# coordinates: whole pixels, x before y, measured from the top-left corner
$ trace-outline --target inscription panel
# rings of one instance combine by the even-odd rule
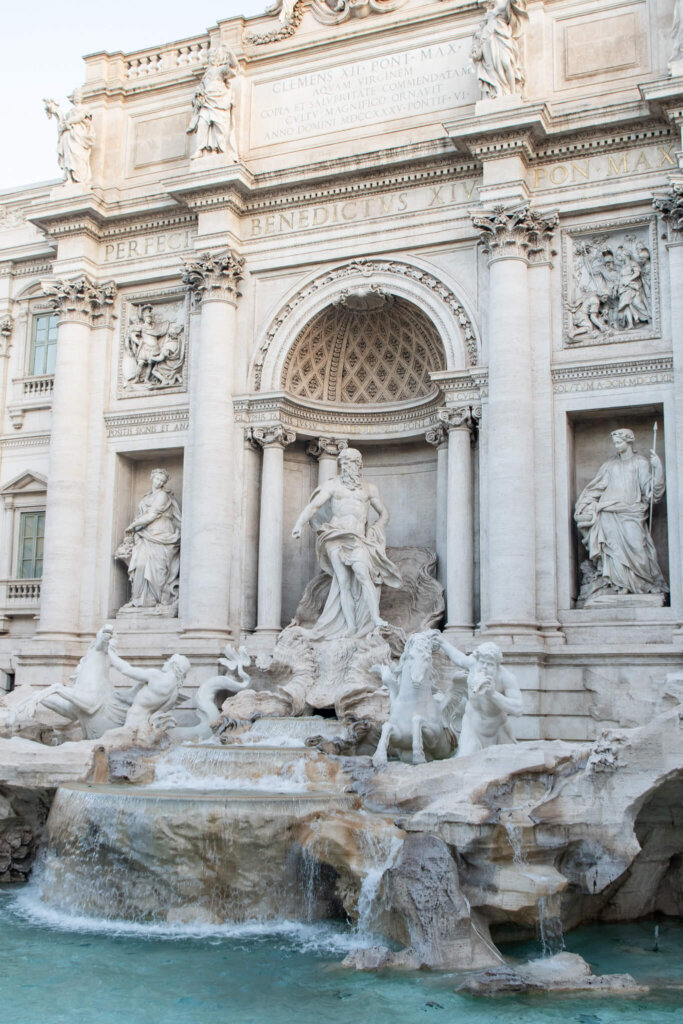
[[[471,38],[467,38],[395,52],[333,67],[254,84],[252,88],[250,146],[254,148],[310,138],[317,136],[400,119],[415,117],[474,103],[477,97],[476,77],[470,60]]]

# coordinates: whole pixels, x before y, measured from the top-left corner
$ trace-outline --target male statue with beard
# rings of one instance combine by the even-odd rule
[[[347,447],[338,457],[340,473],[316,490],[294,526],[292,536],[299,540],[304,525],[309,522],[316,531],[316,554],[322,570],[332,578],[329,594],[321,615],[311,633],[317,639],[345,636],[365,636],[376,628],[388,625],[379,614],[380,585],[400,588],[402,581],[397,569],[386,555],[385,529],[389,516],[376,487],[365,482],[362,476],[362,457],[359,451]],[[371,512],[376,513],[376,521],[370,522]]]

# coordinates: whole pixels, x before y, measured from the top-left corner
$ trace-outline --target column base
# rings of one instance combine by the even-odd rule
[[[179,632],[184,640],[215,641],[221,648],[227,643],[232,644],[235,640],[235,634],[228,626],[214,627],[184,625],[179,627]]]
[[[477,642],[493,641],[506,648],[512,647],[530,652],[536,652],[543,651],[545,646],[543,635],[540,631],[537,623],[492,621],[481,625],[476,632]]]
[[[272,652],[276,642],[282,632],[282,628],[268,627],[261,627],[257,626],[253,633],[249,634],[245,639],[245,646],[250,653],[257,654],[267,652]]]

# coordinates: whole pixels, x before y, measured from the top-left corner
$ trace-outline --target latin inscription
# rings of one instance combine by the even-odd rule
[[[471,39],[465,38],[451,42],[422,47],[254,85],[252,95],[251,134],[250,145],[254,147],[302,139],[377,123],[450,109],[477,101],[476,79],[470,59]]]
[[[377,218],[465,204],[478,198],[478,182],[475,178],[403,191],[350,199],[345,201],[307,206],[250,217],[247,237],[253,238],[332,226],[338,224],[363,223]]]
[[[104,243],[102,259],[104,263],[158,256],[190,249],[192,243],[193,231],[189,229],[180,229],[172,231],[139,236]]]
[[[606,154],[597,154],[589,157],[532,168],[531,174],[531,186],[536,189],[553,189],[559,186],[574,185],[590,181],[607,180],[629,175],[634,175],[676,168],[675,144],[666,143],[659,145]]]

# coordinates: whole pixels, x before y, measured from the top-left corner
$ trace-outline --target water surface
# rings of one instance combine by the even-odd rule
[[[535,996],[483,1000],[454,993],[457,976],[450,974],[355,973],[338,967],[341,959],[358,942],[349,928],[294,923],[212,926],[148,926],[70,917],[41,906],[31,885],[24,887],[0,887],[0,934],[2,938],[0,985],[0,1024],[123,1024],[147,1024],[151,1020],[171,1024],[357,1024],[415,1024],[424,1020],[454,1024],[681,1024],[683,992],[665,986],[683,983],[683,923],[660,924],[660,953],[653,953],[653,924],[583,928],[566,937],[567,948],[584,956],[598,972],[630,972],[639,981],[655,986],[650,995],[632,998]],[[537,944],[505,949],[523,956],[539,954]]]

